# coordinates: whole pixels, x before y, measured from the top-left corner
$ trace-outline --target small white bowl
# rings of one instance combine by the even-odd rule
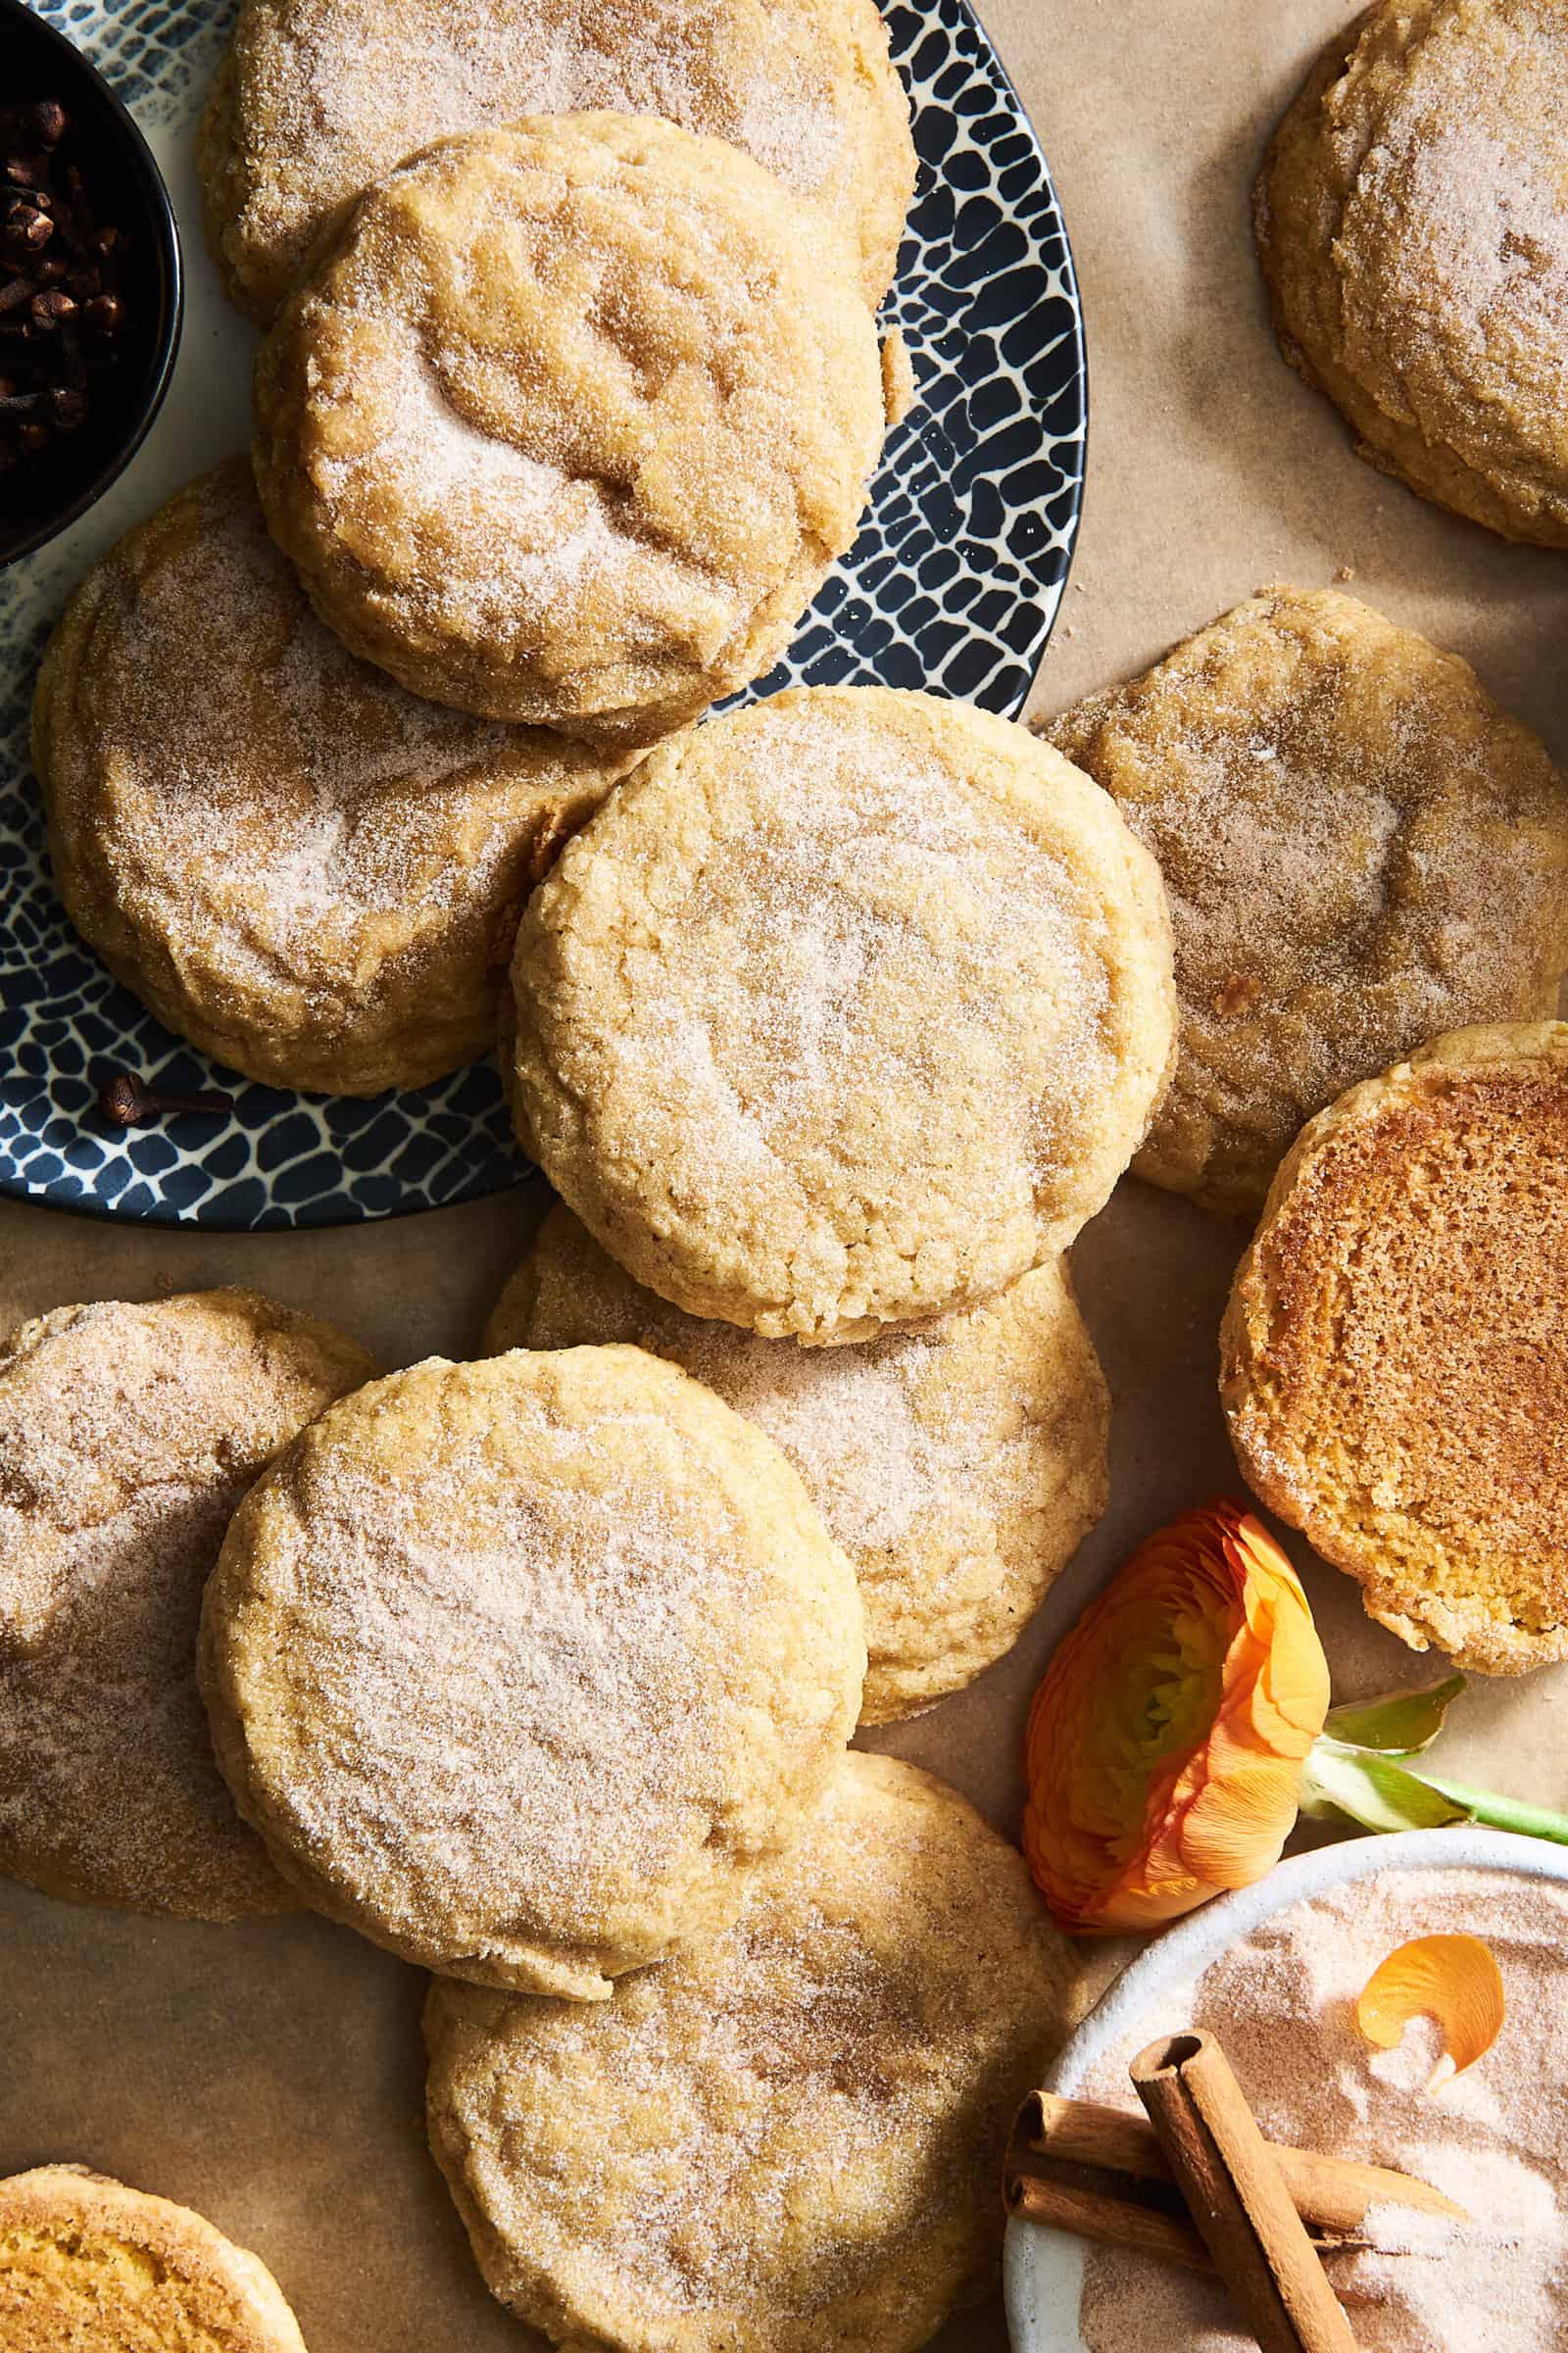
[[[1386,1872],[1456,1868],[1482,1868],[1568,1883],[1568,1849],[1507,1833],[1479,1829],[1446,1829],[1356,1838],[1292,1858],[1257,1885],[1213,1901],[1159,1936],[1117,1980],[1070,2040],[1047,2079],[1047,2088],[1073,2095],[1103,2053],[1141,2029],[1143,2040],[1189,2022],[1160,2014],[1162,1998],[1192,1985],[1207,1966],[1271,1916],[1309,1896]],[[1085,2242],[1058,2230],[1016,2218],[1008,2222],[1004,2251],[1004,2295],[1013,2353],[1086,2353],[1079,2326],[1085,2260]],[[1174,2344],[1164,2353],[1184,2353]]]

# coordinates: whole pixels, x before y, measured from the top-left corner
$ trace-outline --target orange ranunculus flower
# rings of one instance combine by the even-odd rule
[[[1238,1503],[1222,1500],[1183,1515],[1140,1545],[1055,1651],[1033,1704],[1027,1731],[1024,1845],[1034,1876],[1059,1925],[1080,1935],[1148,1931],[1225,1890],[1255,1882],[1275,1864],[1296,1818],[1302,1765],[1323,1726],[1330,1698],[1328,1668],[1303,1592],[1290,1562],[1257,1519]]]

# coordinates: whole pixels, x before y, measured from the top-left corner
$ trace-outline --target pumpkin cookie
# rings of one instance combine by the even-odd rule
[[[954,1790],[903,1762],[851,1753],[796,1850],[760,1881],[737,1924],[721,1936],[617,1987],[612,2002],[592,2010],[438,1984],[426,2008],[429,2135],[489,2287],[509,2308],[560,2344],[633,2353],[908,2353],[995,2279],[1002,2240],[1001,2162],[1013,2113],[1069,2025],[1069,1949],[1048,1923],[1021,1860]]]
[[[273,2278],[257,2256],[233,2244],[195,2212],[74,2165],[50,2165],[0,2181],[0,2341],[9,2353],[168,2353],[221,2346],[223,2353],[306,2353],[298,2326]]]
[[[904,1717],[966,1684],[1010,1646],[1105,1505],[1109,1397],[1062,1261],[1034,1269],[990,1302],[907,1333],[893,1333],[858,1348],[811,1350],[689,1316],[633,1283],[564,1205],[552,1208],[485,1328],[488,1350],[628,1342],[676,1362],[766,1432],[793,1464],[856,1570],[865,1611],[869,1663],[861,1709],[862,1724]]]
[[[1417,1650],[1434,1643],[1470,1669],[1502,1675],[1568,1658],[1568,1023],[1460,1030],[1344,1096],[1308,1125],[1277,1176],[1257,1236],[1239,1272],[1222,1332],[1222,1392],[1242,1471],[1264,1501],[1363,1586],[1366,1611]]]
[[[1138,681],[1085,703],[1049,727],[1050,740],[1103,786],[1161,865],[1175,928],[1181,1048],[1173,1083],[1134,1166],[1140,1175],[1218,1208],[1255,1216],[1279,1162],[1307,1116],[1436,1034],[1462,1024],[1551,1015],[1568,954],[1568,793],[1540,742],[1498,708],[1466,663],[1347,596],[1276,588],[1194,635]]]
[[[526,913],[514,959],[517,1092],[523,1130],[552,1183],[631,1275],[689,1312],[810,1342],[848,1342],[989,1298],[1029,1267],[1053,1259],[1104,1201],[1141,1139],[1173,1049],[1170,931],[1156,869],[1102,791],[1023,729],[963,705],[873,688],[788,691],[697,730],[651,757],[572,845]]]
[[[317,609],[348,645],[417,692],[476,713],[548,724],[598,743],[648,744],[769,668],[832,563],[854,540],[884,432],[884,383],[874,325],[854,279],[801,242],[789,194],[744,153],[652,119],[603,114],[541,119],[437,143],[366,193],[281,315],[259,360],[257,472],[270,529],[300,567]]]
[[[1278,130],[1256,189],[1255,231],[1284,355],[1303,377],[1333,398],[1356,434],[1362,457],[1429,498],[1514,540],[1568,545],[1568,370],[1561,323],[1568,305],[1568,180],[1561,164],[1561,125],[1568,109],[1568,16],[1555,0],[1379,0],[1332,42]]]
[[[412,1960],[464,1978],[591,2000],[608,1995],[612,1978],[728,1926],[758,1869],[792,1841],[855,1724],[865,1664],[861,1613],[852,1574],[792,1469],[767,1439],[670,1364],[616,1347],[514,1354],[464,1367],[435,1360],[367,1389],[322,1418],[258,1486],[234,1521],[205,1600],[200,1664],[220,1764],[283,1872],[316,1906]]]
[[[215,1291],[143,1305],[116,1302],[65,1307],[22,1327],[0,1348],[0,1870],[48,1893],[89,1903],[215,1920],[291,1908],[295,1900],[234,1810],[219,1775],[195,1684],[194,1655],[202,1591],[239,1498],[265,1463],[331,1401],[371,1375],[370,1359],[333,1328],[243,1291]]]
[[[275,315],[322,231],[335,226],[363,189],[441,135],[506,125],[527,116],[599,110],[659,116],[745,150],[820,213],[823,232],[847,235],[865,298],[874,310],[891,282],[916,170],[906,104],[875,0],[490,0],[482,10],[456,10],[445,0],[245,0],[199,136],[199,163],[210,242],[236,300],[266,324]]]
[[[263,523],[248,465],[235,460],[190,485],[96,565],[74,595],[44,661],[35,703],[33,751],[47,805],[55,880],[76,929],[161,1020],[225,1064],[267,1084],[363,1096],[429,1082],[490,1051],[505,963],[520,906],[565,836],[604,797],[620,766],[545,732],[506,729],[420,702],[349,654],[318,619]]]

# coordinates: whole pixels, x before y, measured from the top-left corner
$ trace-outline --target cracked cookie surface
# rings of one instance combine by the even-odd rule
[[[487,0],[482,8],[454,7],[449,0],[245,0],[200,133],[199,158],[209,237],[236,300],[267,324],[302,272],[310,249],[368,185],[435,138],[536,115],[600,110],[656,115],[744,149],[821,215],[823,234],[849,234],[867,303],[874,309],[890,284],[916,172],[906,99],[874,0]]]
[[[590,114],[530,120],[435,143],[366,191],[281,314],[258,360],[256,468],[267,520],[331,628],[414,692],[481,715],[547,725],[600,744],[648,745],[770,667],[831,564],[855,539],[885,426],[882,366],[873,319],[850,272],[803,240],[787,190],[746,154],[652,118]]]

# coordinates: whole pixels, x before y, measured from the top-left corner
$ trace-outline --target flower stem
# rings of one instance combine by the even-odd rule
[[[1489,1792],[1475,1790],[1438,1774],[1427,1772],[1416,1777],[1466,1809],[1479,1824],[1568,1845],[1568,1816]]]

